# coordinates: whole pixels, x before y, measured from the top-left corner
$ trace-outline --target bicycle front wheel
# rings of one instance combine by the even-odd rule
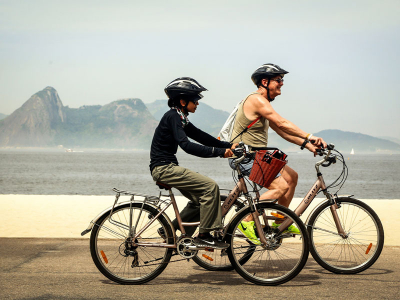
[[[278,285],[286,282],[294,278],[302,269],[307,261],[309,250],[309,241],[305,226],[297,215],[287,208],[273,203],[258,203],[257,208],[260,215],[259,220],[263,228],[264,234],[267,240],[267,245],[256,245],[247,239],[247,238],[238,228],[242,221],[248,218],[251,213],[249,208],[242,211],[234,218],[228,230],[225,241],[231,244],[227,251],[232,264],[240,275],[251,282],[261,285]],[[274,221],[279,222],[277,219],[287,220],[288,218],[298,229],[301,234],[293,234],[289,232],[284,232],[278,235],[278,229],[273,226]],[[240,264],[245,259],[249,259],[246,263]]]
[[[327,201],[317,208],[311,216],[307,226],[311,244],[310,251],[315,260],[325,269],[338,274],[353,274],[361,272],[373,265],[380,255],[384,242],[384,231],[380,220],[376,213],[366,204],[358,200],[350,198],[339,198],[337,201],[339,208],[336,210],[341,224],[346,234],[345,238],[339,235],[330,208],[330,203]]]
[[[107,212],[99,218],[93,228],[90,239],[90,249],[92,258],[95,264],[101,273],[111,280],[121,284],[141,284],[150,281],[160,274],[166,267],[172,255],[172,249],[160,247],[150,247],[134,246],[129,236],[129,226],[131,217],[135,232],[139,232],[158,213],[157,209],[146,204],[138,203],[132,203],[132,211],[129,203],[115,208],[110,219],[110,212]],[[166,234],[166,238],[169,244],[173,244],[173,236],[171,226],[164,216],[160,215],[134,242],[151,243],[159,244],[164,242],[157,232],[158,228],[163,227]]]

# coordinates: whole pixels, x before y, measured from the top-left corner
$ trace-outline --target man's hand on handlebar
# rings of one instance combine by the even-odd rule
[[[322,149],[327,147],[327,143],[321,138],[320,137],[312,136],[310,139],[310,143],[307,143],[305,147],[306,148],[311,152],[315,153],[314,154],[314,158],[317,154],[317,149]]]
[[[309,151],[314,153],[314,158],[317,154],[317,150],[320,149],[314,145],[310,143],[307,143],[305,146],[305,148],[309,150]]]
[[[327,146],[327,144],[322,138],[314,136],[311,136],[309,140],[313,145],[319,147],[317,148],[326,148]],[[313,150],[312,152],[314,152]],[[321,146],[322,144],[322,147]]]

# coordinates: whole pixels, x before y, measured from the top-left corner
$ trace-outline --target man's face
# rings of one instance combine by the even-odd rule
[[[283,85],[283,76],[279,75],[276,76],[270,79],[269,89],[270,91],[270,96],[273,100],[276,96],[281,95],[281,88]],[[268,79],[265,79],[265,86],[268,82]]]

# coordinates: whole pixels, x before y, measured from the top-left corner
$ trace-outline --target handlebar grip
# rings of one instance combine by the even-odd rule
[[[232,149],[232,153],[233,152],[235,156],[239,157],[243,155],[245,151],[243,150],[245,149],[239,148],[235,148],[237,149]]]

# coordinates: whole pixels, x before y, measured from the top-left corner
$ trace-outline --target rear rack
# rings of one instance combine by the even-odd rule
[[[132,196],[131,199],[132,202],[134,200],[134,196],[144,197],[146,202],[147,201],[152,202],[156,202],[160,201],[160,198],[156,196],[149,195],[141,193],[132,192],[128,191],[120,190],[116,188],[113,188],[112,190],[117,193],[117,197],[122,194],[123,195],[128,195]]]
[[[133,232],[132,229],[132,224],[131,222],[128,226],[116,220],[112,219],[112,215],[116,205],[119,199],[121,194],[123,195],[127,195],[131,196],[130,201],[130,205],[132,209],[132,203],[135,201],[135,196],[144,197],[144,199],[142,203],[142,208],[143,209],[145,203],[148,202],[152,203],[154,205],[158,206],[161,201],[161,203],[165,202],[160,199],[161,195],[158,197],[145,194],[132,192],[128,191],[120,190],[116,188],[111,189],[116,193],[115,200],[110,212],[109,217],[109,222],[119,227],[129,230],[130,234],[131,235],[135,233],[135,231],[137,224],[133,227]],[[132,220],[132,216],[130,216],[130,223]],[[140,218],[140,215],[139,214],[138,222]],[[140,213],[141,214],[142,211],[141,209]]]

